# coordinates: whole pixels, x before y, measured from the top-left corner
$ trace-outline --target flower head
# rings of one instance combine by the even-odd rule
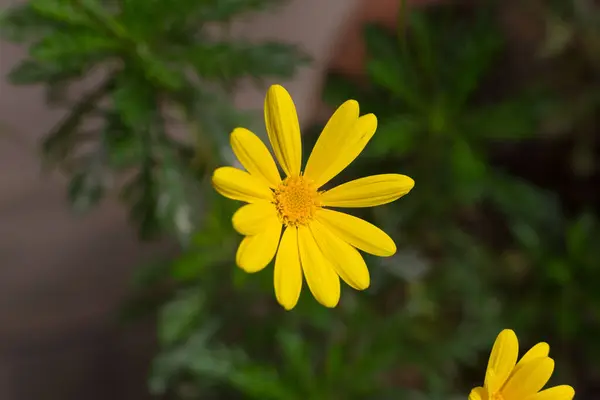
[[[571,386],[563,385],[553,387],[540,391],[547,383],[550,378],[554,368],[554,361],[549,356],[549,345],[545,343],[539,343],[530,349],[517,363],[518,353],[518,340],[513,330],[505,329],[498,336],[494,344],[489,360],[483,387],[477,387],[472,390],[469,396],[469,400],[569,400],[573,399],[575,392]]]
[[[350,164],[361,152],[375,132],[378,120],[372,113],[359,117],[359,104],[352,99],[341,105],[329,120],[314,147],[302,173],[302,145],[298,119],[294,104],[289,94],[282,86],[274,85],[267,92],[264,111],[268,137],[277,160],[285,176],[282,177],[268,149],[256,135],[244,128],[236,128],[231,135],[231,147],[246,171],[231,167],[222,167],[215,170],[212,181],[215,188],[223,196],[248,203],[240,208],[232,217],[233,227],[245,236],[236,253],[236,264],[247,272],[259,272],[275,258],[274,284],[277,301],[286,309],[292,309],[298,301],[304,276],[311,292],[320,303],[328,307],[336,307],[340,297],[340,277],[349,285],[358,290],[366,289],[370,283],[369,271],[358,249],[379,256],[391,256],[397,251],[393,240],[379,228],[359,218],[332,210],[327,207],[367,207],[390,203],[408,193],[414,187],[414,181],[407,176],[396,174],[375,175],[351,181],[328,190],[320,190],[323,186]]]

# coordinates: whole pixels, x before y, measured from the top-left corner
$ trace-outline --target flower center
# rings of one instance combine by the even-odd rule
[[[493,394],[490,400],[504,400],[504,398],[500,392],[496,392],[498,393]]]
[[[319,194],[311,181],[302,176],[293,176],[285,179],[274,191],[273,202],[275,205],[281,220],[286,226],[292,226],[305,225],[312,220],[315,212],[320,206]]]

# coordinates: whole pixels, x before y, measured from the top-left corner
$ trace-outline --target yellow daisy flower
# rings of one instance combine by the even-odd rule
[[[469,400],[569,400],[573,399],[575,392],[571,386],[563,385],[553,387],[540,391],[547,383],[550,378],[554,368],[554,360],[548,357],[550,346],[546,343],[539,343],[530,349],[517,363],[518,353],[518,340],[513,330],[505,329],[498,336],[495,342],[489,359],[483,387],[477,387],[472,390],[469,396]]]
[[[255,134],[244,128],[236,128],[231,135],[231,145],[234,153],[246,171],[231,167],[222,167],[215,170],[212,180],[215,189],[225,197],[249,203],[234,213],[232,220],[234,228],[245,237],[238,248],[235,263],[248,273],[258,272],[268,265],[275,256],[274,283],[276,299],[287,311],[295,307],[300,294],[304,274],[310,290],[318,302],[328,307],[336,307],[340,297],[340,277],[350,286],[358,290],[366,289],[370,283],[369,271],[358,249],[379,256],[392,256],[397,250],[392,239],[379,228],[361,219],[325,207],[367,207],[390,203],[408,193],[414,187],[414,181],[407,176],[396,174],[376,175],[354,180],[325,191],[318,190],[349,165],[362,151],[375,132],[377,124],[376,115],[370,114],[359,117],[359,104],[353,100],[347,101],[339,107],[329,120],[313,149],[303,172],[301,171],[302,153],[300,128],[294,103],[290,95],[282,86],[274,85],[267,92],[264,109],[266,128],[273,151],[285,175],[282,179],[269,150]]]

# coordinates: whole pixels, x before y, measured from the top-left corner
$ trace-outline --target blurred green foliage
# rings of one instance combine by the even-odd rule
[[[247,124],[250,116],[235,109],[230,100],[230,94],[240,79],[250,78],[259,84],[263,78],[288,78],[308,58],[294,47],[276,42],[253,43],[240,38],[232,39],[228,29],[232,19],[250,11],[258,11],[281,2],[272,0],[175,0],[167,3],[157,0],[31,0],[0,13],[0,29],[3,37],[14,42],[28,44],[29,56],[9,72],[8,80],[17,85],[43,85],[49,105],[67,109],[69,113],[43,138],[43,154],[46,161],[71,177],[68,194],[75,211],[86,211],[97,204],[107,192],[117,188],[143,238],[153,237],[166,226],[183,239],[198,227],[201,202],[197,180],[218,163],[214,155],[227,139],[227,132],[241,124]],[[74,98],[73,91],[84,92],[79,98]]]
[[[103,61],[108,81],[72,107],[72,114],[46,140],[46,154],[67,167],[76,160],[70,192],[75,205],[84,208],[95,204],[105,190],[106,171],[119,172],[135,167],[136,172],[123,191],[144,231],[152,226],[177,233],[185,248],[180,254],[141,268],[131,312],[157,312],[160,351],[153,364],[149,385],[154,394],[180,399],[372,399],[445,400],[464,399],[472,386],[481,385],[492,340],[503,327],[515,328],[524,348],[538,341],[549,341],[556,364],[556,382],[574,385],[579,399],[595,398],[599,385],[600,297],[594,288],[600,280],[600,240],[597,130],[600,114],[599,11],[592,0],[557,1],[531,8],[530,3],[480,2],[475,6],[437,6],[401,15],[396,32],[370,25],[363,31],[368,53],[365,77],[349,77],[331,72],[322,97],[332,108],[351,98],[359,101],[362,113],[374,112],[380,121],[378,131],[361,156],[334,183],[375,173],[400,172],[416,179],[414,191],[397,202],[372,209],[357,210],[356,214],[381,226],[398,242],[398,254],[388,259],[366,257],[371,273],[371,287],[363,293],[345,289],[339,306],[331,311],[317,304],[305,290],[296,309],[286,313],[274,300],[271,269],[250,276],[233,265],[240,237],[232,229],[230,219],[238,205],[213,193],[203,174],[215,165],[231,127],[246,124],[225,96],[240,76],[290,75],[301,58],[290,48],[279,44],[251,45],[236,41],[214,42],[197,21],[224,21],[242,11],[267,6],[268,0],[183,1],[167,10],[148,0],[103,3],[36,0],[5,15],[3,29],[15,40],[32,31],[39,39],[31,49],[32,58],[13,71],[12,80],[24,83],[46,82],[50,99],[58,98],[64,85]],[[177,141],[166,133],[167,104],[174,107],[188,128],[198,128],[191,143]],[[90,133],[81,129],[83,116],[99,116],[104,124],[93,137],[96,150],[82,157],[73,147]],[[520,23],[542,32],[534,43],[519,39]],[[501,18],[507,6],[526,18],[507,25]],[[305,149],[308,153],[323,125],[305,131]],[[128,3],[135,3],[136,18],[126,16]],[[186,223],[201,217],[201,225]],[[64,35],[70,29],[83,35]],[[526,45],[525,54],[513,51]]]

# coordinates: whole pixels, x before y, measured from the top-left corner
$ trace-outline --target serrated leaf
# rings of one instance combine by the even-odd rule
[[[68,186],[68,197],[72,207],[77,213],[85,213],[98,204],[104,195],[107,182],[106,172],[101,164],[94,161],[84,167],[75,173]]]
[[[96,88],[90,91],[72,108],[71,113],[64,118],[44,139],[42,143],[42,149],[45,157],[54,162],[59,162],[64,160],[76,146],[79,140],[80,127],[87,115],[95,109],[99,101],[111,90],[114,83],[114,79],[110,78]]]
[[[202,0],[201,3],[202,7],[197,15],[203,20],[210,21],[227,21],[238,15],[250,12],[263,10],[275,5],[282,4],[283,0]]]
[[[19,5],[0,11],[0,35],[4,38],[17,43],[21,43],[28,40],[40,38],[56,29],[57,25],[35,13],[32,9],[30,4]]]
[[[124,125],[120,116],[113,114],[106,114],[106,119],[105,126],[102,133],[102,142],[106,150],[109,165],[114,169],[119,170],[134,167],[139,165],[149,156],[148,149],[144,146],[143,139],[137,132],[130,129]]]
[[[121,43],[113,38],[94,31],[84,30],[75,30],[55,32],[46,36],[39,42],[30,48],[30,54],[35,60],[49,62],[59,65],[65,64],[72,68],[76,64],[85,64],[90,61],[97,62],[116,53],[121,48]]]
[[[67,68],[53,64],[40,62],[29,59],[21,62],[9,72],[8,77],[9,82],[15,85],[25,85],[41,83],[47,83],[79,78],[84,75],[87,69],[87,65],[80,65],[74,68]]]
[[[201,211],[204,205],[200,194],[199,185],[180,163],[173,153],[166,149],[162,149],[161,154],[162,162],[160,168],[156,171],[157,205],[156,213],[166,227],[172,230],[183,244],[189,244],[192,235],[199,227]]]
[[[126,70],[117,76],[115,86],[112,95],[115,108],[125,125],[134,131],[140,131],[147,136],[148,133],[148,126],[159,123],[157,112],[157,95],[151,86],[134,71]]]
[[[255,44],[234,41],[236,42],[202,43],[194,46],[186,53],[196,72],[203,78],[210,80],[222,80],[227,81],[244,77],[272,77],[287,78],[291,77],[299,65],[307,62],[308,58],[295,47],[275,42],[270,42]]]
[[[71,0],[31,0],[29,3],[32,10],[37,14],[46,18],[71,25],[80,26],[85,26],[90,27],[94,25],[87,14]]]
[[[157,216],[157,200],[158,192],[156,185],[154,174],[150,160],[146,159],[140,170],[123,188],[120,195],[122,200],[129,204],[130,210],[130,218],[138,228],[139,236],[143,239],[152,239],[158,237],[163,231],[163,226]]]
[[[137,49],[137,55],[139,62],[139,68],[144,71],[144,75],[149,82],[168,91],[176,91],[182,88],[186,84],[186,80],[181,70],[180,66],[177,66],[164,59],[159,55],[154,53],[151,49],[143,45]]]

